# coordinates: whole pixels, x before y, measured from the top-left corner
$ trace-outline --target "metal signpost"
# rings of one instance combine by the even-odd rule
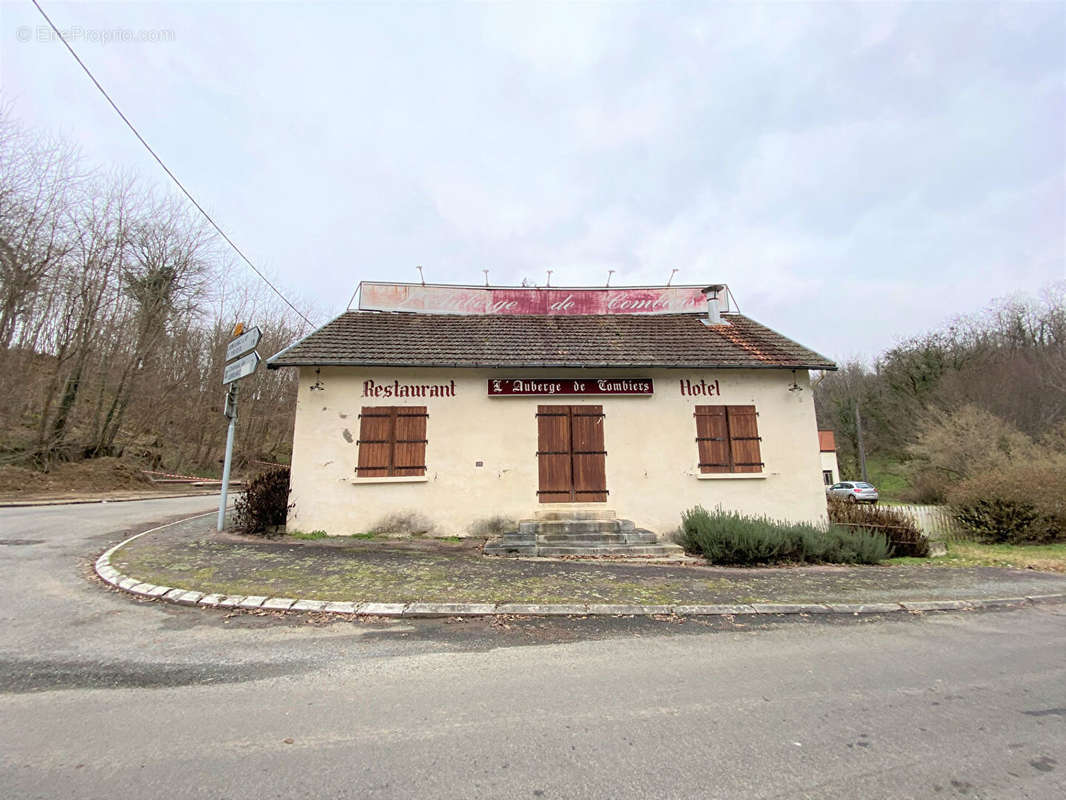
[[[225,400],[224,414],[229,421],[217,524],[217,531],[223,531],[231,466],[232,453],[237,414],[238,381],[249,376],[255,372],[261,360],[259,354],[254,351],[261,337],[260,329],[255,327],[241,334],[242,326],[238,326],[234,333],[240,334],[228,344],[226,354],[227,364],[224,369],[222,384],[229,386]],[[235,361],[231,360],[249,351],[253,351]]]

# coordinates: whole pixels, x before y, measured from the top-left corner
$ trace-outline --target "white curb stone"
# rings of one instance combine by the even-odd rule
[[[944,610],[964,610],[972,608],[972,604],[966,601],[956,600],[941,600],[937,601],[907,601],[900,603],[905,610],[912,612],[939,611]]]
[[[129,591],[135,594],[147,596],[151,596],[151,591],[156,588],[154,584],[146,583],[139,583],[131,588]]]
[[[589,604],[586,608],[586,613],[592,615],[624,615],[628,616],[639,615],[646,613],[643,606],[637,605],[615,604]]]
[[[705,615],[715,615],[719,616],[732,615],[751,615],[756,613],[754,606],[743,604],[738,604],[734,605],[680,605],[672,607],[674,615],[690,615],[694,616]]]
[[[1028,600],[1023,597],[1010,597],[1006,598],[991,598],[972,601],[974,605],[983,608],[1001,607],[1019,605],[1024,605]]]
[[[176,601],[178,597],[179,597],[185,594],[186,590],[178,588],[174,588],[165,593],[162,597],[167,600],[172,601]]]
[[[194,591],[186,591],[175,599],[177,603],[185,605],[196,605],[200,599],[204,596],[202,592]]]
[[[586,605],[568,604],[498,604],[497,609],[497,614],[516,614],[555,615],[584,615],[588,614]]]
[[[402,616],[466,616],[490,615],[496,612],[496,604],[448,603],[410,603],[403,611]],[[362,613],[367,613],[364,608]]]
[[[386,616],[401,616],[406,608],[407,604],[397,603],[365,603],[358,607],[359,615]]]
[[[335,601],[331,602],[327,602],[323,610],[330,613],[355,614],[358,608],[358,604],[352,602]]]
[[[232,608],[237,607],[246,599],[245,596],[235,595],[231,596],[227,595],[221,598],[218,603],[218,607],[223,608]]]
[[[291,608],[291,610],[298,611],[323,611],[327,605],[326,601],[306,600],[297,600]]]
[[[199,605],[210,607],[218,606],[224,596],[217,593],[213,593],[202,596],[198,602]]]
[[[267,599],[265,596],[248,596],[243,598],[239,605],[240,608],[253,609],[259,608]]]
[[[295,598],[271,598],[262,603],[261,609],[267,610],[287,610],[296,602]]]
[[[1060,602],[1066,599],[1066,595],[1060,594],[1046,594],[1044,595],[1031,595],[1026,598],[1030,603],[1051,603]]]
[[[673,606],[665,605],[648,605],[639,607],[643,610],[639,613],[646,615],[670,615],[674,613]]]
[[[127,577],[121,580],[118,584],[119,588],[126,590],[132,590],[133,587],[139,585],[140,581]]]
[[[828,608],[835,613],[867,614],[870,613],[892,613],[901,611],[902,607],[899,603],[872,603],[868,604],[828,604]]]
[[[825,605],[813,604],[752,604],[752,606],[758,614],[811,614],[830,613],[829,607]]]
[[[148,593],[149,596],[156,597],[161,597],[165,595],[170,591],[171,591],[171,587],[163,586],[154,586]]]

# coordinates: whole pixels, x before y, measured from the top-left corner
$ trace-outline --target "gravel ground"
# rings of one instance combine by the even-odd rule
[[[123,573],[147,582],[217,593],[295,597],[366,602],[603,603],[644,604],[807,603],[862,603],[949,599],[970,599],[1066,592],[1066,576],[1032,571],[985,567],[931,569],[925,565],[764,567],[756,568],[609,563],[600,561],[551,561],[493,558],[480,555],[481,540],[445,541],[423,539],[410,541],[334,539],[326,540],[267,539],[214,532],[209,520],[198,518],[143,537],[114,553],[112,564]]]

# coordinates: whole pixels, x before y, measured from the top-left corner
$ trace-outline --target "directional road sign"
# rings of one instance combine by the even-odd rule
[[[225,361],[229,361],[255,348],[259,342],[261,337],[261,331],[258,327],[254,327],[231,341],[227,346],[226,357]]]
[[[253,352],[225,366],[222,383],[225,385],[246,377],[254,373],[260,363],[261,359],[258,353],[253,351]]]

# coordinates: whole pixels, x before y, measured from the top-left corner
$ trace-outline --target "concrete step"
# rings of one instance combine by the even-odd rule
[[[523,533],[532,532],[539,534],[592,533],[613,533],[630,532],[634,530],[635,526],[631,520],[579,520],[557,521],[524,521],[519,524],[519,531]]]
[[[669,558],[683,556],[683,550],[678,545],[663,541],[653,532],[637,528],[631,520],[617,518],[614,511],[601,509],[566,509],[535,512],[535,518],[520,521],[518,529],[486,543],[484,553],[491,555],[559,556],[652,556]]]
[[[669,544],[658,544],[656,545],[601,545],[593,547],[543,546],[538,546],[536,555],[544,557],[551,556],[598,556],[607,555],[630,556],[682,556],[684,551],[680,546]]]
[[[654,533],[647,531],[634,531],[623,533],[553,533],[536,535],[537,544],[548,544],[567,545],[581,543],[592,545],[599,544],[653,544],[658,542],[658,537]]]
[[[608,520],[616,518],[616,511],[608,509],[561,509],[557,510],[539,510],[535,512],[535,518],[539,521],[595,520]]]

